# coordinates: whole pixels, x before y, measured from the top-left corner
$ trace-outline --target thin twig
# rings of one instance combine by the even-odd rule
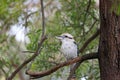
[[[1,69],[5,76],[6,79],[7,77],[7,73],[2,67]]]
[[[34,11],[36,12],[32,12],[29,14],[28,15],[26,11],[25,16],[25,27],[27,27],[28,23],[27,21],[30,16],[38,12],[39,11]],[[49,0],[46,4],[44,7],[43,5],[43,10],[49,5],[52,3],[52,0]],[[44,15],[44,10],[42,14]],[[42,8],[39,10],[43,11],[41,10]],[[44,20],[43,19],[43,21],[44,21]]]
[[[43,0],[40,0],[41,4],[41,8],[42,16],[42,30],[43,28],[42,33],[42,38],[44,36],[45,32],[45,22],[44,18],[45,20],[44,15],[44,9],[43,4]]]
[[[99,34],[100,30],[96,30],[98,31],[92,35],[84,44],[79,50],[80,53],[82,53],[91,41],[93,41]]]
[[[85,32],[84,27],[85,23],[87,18],[86,18],[90,8],[91,2],[91,0],[89,0],[87,7],[85,12],[86,12],[84,16],[83,24],[81,25],[83,28],[83,36]]]
[[[35,51],[20,51],[23,53],[35,53]]]
[[[93,24],[92,24],[90,28],[85,34],[88,34],[92,29],[97,22],[97,20],[95,20]]]

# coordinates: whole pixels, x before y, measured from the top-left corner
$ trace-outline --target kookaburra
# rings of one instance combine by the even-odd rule
[[[66,60],[70,60],[76,58],[78,55],[78,49],[74,39],[72,35],[68,33],[63,33],[62,35],[55,37],[60,40],[62,44],[61,43],[61,47],[60,51],[64,56],[66,59]],[[75,64],[73,64],[70,66],[70,70],[72,70]]]

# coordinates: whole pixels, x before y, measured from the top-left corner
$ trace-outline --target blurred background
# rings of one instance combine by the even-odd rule
[[[55,39],[55,36],[59,35],[66,32],[72,34],[74,37],[80,49],[87,39],[95,33],[99,28],[99,4],[98,0],[43,0],[44,8],[45,21],[46,31],[48,38],[44,43],[42,46],[42,51],[40,55],[33,61],[26,66],[18,73],[14,79],[15,80],[30,80],[28,75],[25,74],[25,69],[29,68],[33,71],[42,71],[47,70],[51,68],[61,62],[65,61],[65,59],[59,50],[60,46],[59,41]],[[42,21],[41,9],[40,0],[0,0],[0,80],[5,80],[21,63],[32,55],[33,55],[37,48],[38,41],[40,40],[42,25],[41,27]],[[99,74],[99,70],[98,61],[96,60],[89,60],[91,61],[86,61],[83,63],[81,65],[76,71],[78,80],[99,80],[100,75]],[[54,73],[50,75],[36,80],[66,80],[66,79],[69,74],[69,67],[67,66],[60,69]],[[92,52],[96,52],[98,48],[99,37],[98,37],[90,43],[84,51],[83,53],[80,53],[80,56]]]

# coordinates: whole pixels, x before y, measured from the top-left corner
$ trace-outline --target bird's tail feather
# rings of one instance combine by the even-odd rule
[[[74,64],[70,65],[70,74],[72,72],[74,67],[76,64],[75,62]],[[75,70],[72,76],[71,74],[71,77],[74,78],[76,77]]]

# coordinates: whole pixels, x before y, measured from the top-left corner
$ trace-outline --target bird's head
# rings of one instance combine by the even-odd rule
[[[56,38],[60,40],[62,42],[69,41],[74,42],[75,41],[72,35],[68,33],[64,33],[59,36],[56,36]]]

